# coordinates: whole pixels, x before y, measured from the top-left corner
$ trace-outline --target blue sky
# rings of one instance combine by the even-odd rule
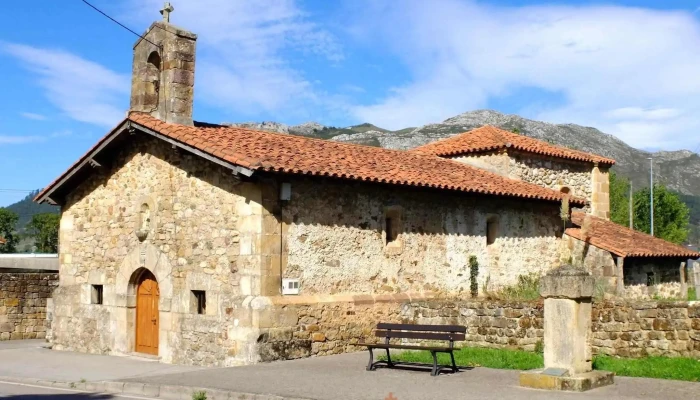
[[[469,110],[488,108],[551,122],[570,122],[599,128],[639,148],[675,150],[684,148],[697,151],[700,144],[700,2],[681,1],[545,2],[532,1],[400,0],[269,0],[173,0],[172,22],[198,34],[194,118],[210,122],[273,120],[292,124],[313,120],[336,127],[366,122],[393,129],[436,122]],[[0,102],[0,207],[21,199],[25,191],[49,184],[126,114],[130,86],[131,52],[135,36],[105,18],[79,0],[38,0],[31,2],[5,2],[0,17],[0,70],[4,90]],[[161,0],[94,0],[90,2],[138,32],[143,32],[153,20],[160,19]]]

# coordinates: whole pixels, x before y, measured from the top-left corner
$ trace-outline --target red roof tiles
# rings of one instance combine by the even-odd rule
[[[611,165],[615,164],[615,160],[593,154],[553,145],[546,142],[487,125],[452,137],[427,144],[416,148],[411,151],[440,156],[454,156],[463,154],[484,152],[507,148],[548,156],[573,160]]]
[[[695,259],[700,257],[700,253],[688,249],[682,246],[674,244],[648,234],[633,230],[610,221],[590,215],[591,225],[587,234],[588,243],[596,247],[606,250],[623,257],[674,257]],[[578,226],[582,226],[587,215],[581,212],[573,212],[571,221]],[[570,228],[566,230],[566,234],[580,240],[585,240],[580,228]]]
[[[252,130],[238,127],[216,126],[188,126],[166,123],[146,114],[132,113],[128,118],[136,127],[141,126],[226,161],[252,170],[322,176],[409,186],[425,187],[475,193],[554,201],[561,201],[563,194],[543,187],[502,177],[458,162],[429,155],[367,146]],[[60,178],[35,198],[40,200]],[[585,200],[574,198],[571,203],[583,205]]]

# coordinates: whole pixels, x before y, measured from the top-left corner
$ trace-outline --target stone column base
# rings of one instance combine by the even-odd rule
[[[595,371],[587,372],[571,376],[560,376],[545,374],[542,368],[537,370],[524,371],[520,373],[519,381],[520,386],[538,389],[552,390],[571,391],[581,392],[613,384],[615,373],[606,371]]]

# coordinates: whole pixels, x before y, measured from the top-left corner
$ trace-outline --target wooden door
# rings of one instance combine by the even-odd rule
[[[159,311],[158,307],[159,301],[159,290],[157,281],[153,274],[148,271],[144,271],[144,273],[140,276],[137,291],[136,324],[136,352],[158,355],[159,333]]]

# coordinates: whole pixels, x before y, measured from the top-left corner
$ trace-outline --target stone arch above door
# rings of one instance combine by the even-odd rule
[[[172,267],[166,256],[150,243],[142,243],[132,250],[123,260],[116,277],[116,305],[120,307],[135,307],[135,290],[133,280],[134,272],[142,268],[149,270],[156,278],[159,284],[160,294],[160,311],[171,311],[171,307],[173,295]]]

